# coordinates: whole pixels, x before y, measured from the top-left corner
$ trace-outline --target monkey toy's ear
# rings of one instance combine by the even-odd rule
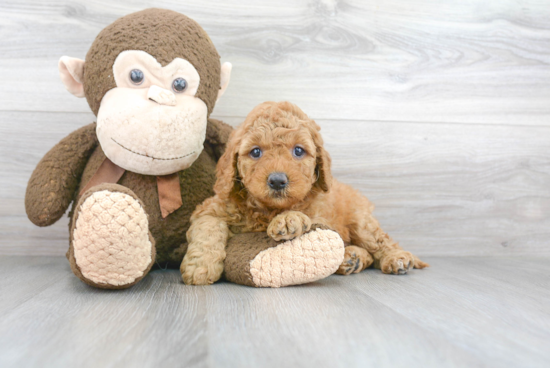
[[[229,83],[231,71],[232,69],[232,64],[228,62],[225,62],[221,67],[220,84],[220,88],[218,92],[217,100],[215,101],[218,101],[224,93]]]
[[[83,85],[84,67],[85,61],[83,60],[66,56],[60,58],[58,65],[59,70],[61,79],[63,83],[67,90],[77,97],[81,98],[85,97]]]

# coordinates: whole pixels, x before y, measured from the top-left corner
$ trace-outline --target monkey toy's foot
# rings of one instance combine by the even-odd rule
[[[108,289],[122,289],[132,286],[145,276],[155,261],[155,248],[154,241],[149,232],[147,215],[141,202],[131,190],[116,184],[103,184],[91,188],[80,199],[76,207],[71,227],[71,242],[68,256],[73,272],[83,281],[91,286]]]
[[[322,279],[334,273],[343,261],[344,255],[344,242],[336,232],[314,224],[310,231],[292,240],[278,243],[265,233],[250,233],[236,235],[229,240],[226,250],[227,255],[225,261],[225,276],[229,281],[240,284],[258,287],[279,287],[309,283]]]

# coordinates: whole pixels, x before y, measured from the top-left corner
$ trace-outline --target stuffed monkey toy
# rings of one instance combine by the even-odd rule
[[[187,248],[186,235],[191,214],[197,205],[213,194],[216,162],[223,152],[232,127],[208,117],[226,89],[230,78],[231,63],[220,64],[220,57],[206,32],[193,20],[176,12],[159,9],[147,9],[118,19],[99,33],[83,60],[63,56],[59,62],[60,76],[67,90],[78,97],[85,97],[98,122],[80,128],[63,139],[42,158],[29,180],[25,201],[27,216],[37,226],[48,226],[58,221],[71,204],[69,229],[70,241],[67,257],[73,273],[88,285],[106,289],[126,289],[142,280],[155,262],[179,268]],[[311,232],[286,243],[276,243],[264,233],[241,234],[232,238],[226,249],[225,276],[229,281],[250,286],[276,287],[311,282],[334,273],[342,261],[344,249],[341,238],[333,231],[314,228]],[[211,284],[218,279],[207,279],[205,270],[196,267],[193,284]],[[325,267],[315,267],[315,260],[323,257]]]

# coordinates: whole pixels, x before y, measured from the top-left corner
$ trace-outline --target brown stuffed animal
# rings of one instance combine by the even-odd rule
[[[149,9],[120,18],[100,32],[86,56],[86,61],[62,56],[59,63],[61,78],[67,89],[79,98],[85,96],[98,121],[73,132],[49,151],[40,162],[30,178],[25,199],[26,210],[30,220],[38,226],[48,226],[56,222],[73,202],[70,214],[70,246],[67,255],[73,272],[84,282],[95,287],[110,289],[127,288],[141,280],[156,262],[178,267],[187,249],[186,235],[191,214],[197,205],[213,194],[216,162],[223,152],[232,127],[209,117],[217,100],[224,92],[230,80],[231,64],[221,64],[219,55],[205,31],[193,20],[176,12],[158,9]],[[342,261],[344,250],[341,238],[335,232],[325,229],[317,229],[291,242],[275,243],[263,233],[244,234],[234,237],[220,257],[227,257],[225,275],[230,281],[253,286],[281,286],[311,282],[331,275]],[[216,281],[204,267],[194,267],[191,261],[188,266],[192,284],[210,284]],[[259,269],[273,279],[256,282],[252,273]],[[330,267],[315,268],[315,260],[320,257],[330,260]],[[293,266],[292,274],[279,275],[281,263]]]

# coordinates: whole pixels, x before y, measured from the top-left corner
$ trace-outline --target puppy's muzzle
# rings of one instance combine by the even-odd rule
[[[273,173],[272,173],[268,176],[267,183],[269,187],[275,190],[281,190],[285,188],[288,184],[288,178],[286,174],[284,173],[279,172],[275,172]]]

